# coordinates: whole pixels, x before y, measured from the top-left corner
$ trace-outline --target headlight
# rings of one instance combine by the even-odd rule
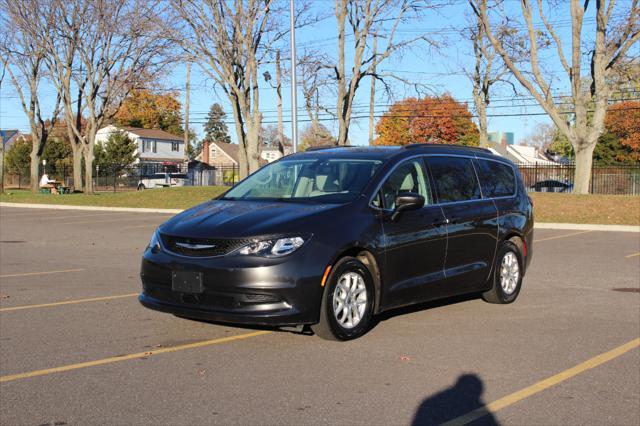
[[[161,249],[160,248],[160,238],[158,229],[156,229],[153,233],[149,243],[148,248],[155,252],[156,252]]]
[[[255,241],[237,250],[235,254],[246,255],[251,255],[265,257],[281,257],[292,253],[304,244],[305,240],[301,237],[285,237],[287,238],[271,239],[269,240]]]

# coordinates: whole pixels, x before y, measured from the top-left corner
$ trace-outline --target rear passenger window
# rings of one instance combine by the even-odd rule
[[[496,161],[478,160],[479,168],[479,177],[481,182],[483,195],[486,197],[501,197],[514,195],[516,191],[516,182],[513,170],[510,166]]]
[[[428,157],[427,162],[431,170],[437,193],[439,202],[442,203],[472,200],[481,198],[480,190],[471,159],[456,157]]]

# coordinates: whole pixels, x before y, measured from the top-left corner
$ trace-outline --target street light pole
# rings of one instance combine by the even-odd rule
[[[296,55],[295,28],[294,0],[290,0],[290,32],[291,54],[291,98],[292,120],[292,136],[293,152],[296,153],[298,146],[298,137],[297,114],[297,92],[296,69],[296,61],[297,63]]]

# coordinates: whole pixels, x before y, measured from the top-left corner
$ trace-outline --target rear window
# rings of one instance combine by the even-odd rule
[[[481,198],[480,188],[475,173],[471,159],[456,157],[428,157],[427,162],[431,170],[437,193],[439,202],[442,203],[472,200]]]
[[[516,181],[513,168],[506,164],[494,161],[482,160],[478,160],[479,168],[479,176],[481,183],[483,195],[486,197],[501,197],[514,195],[516,191]]]

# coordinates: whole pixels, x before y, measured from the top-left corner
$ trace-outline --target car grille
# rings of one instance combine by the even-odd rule
[[[250,243],[252,240],[240,239],[211,239],[191,238],[179,237],[161,234],[161,237],[164,248],[169,251],[181,255],[195,257],[209,257],[226,255]]]

